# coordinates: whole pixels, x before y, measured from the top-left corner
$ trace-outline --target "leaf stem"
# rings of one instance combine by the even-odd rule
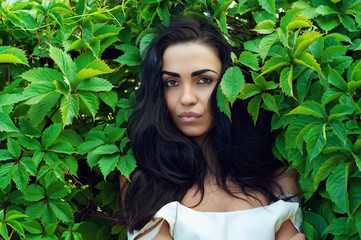
[[[11,239],[14,232],[14,229],[13,229],[9,237],[9,240]]]

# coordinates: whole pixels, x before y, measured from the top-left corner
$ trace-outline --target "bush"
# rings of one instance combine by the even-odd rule
[[[202,14],[207,16],[219,26],[235,49],[232,66],[227,70],[217,95],[219,108],[228,115],[234,99],[249,99],[248,110],[256,123],[260,107],[274,112],[271,129],[280,130],[273,151],[280,160],[286,160],[299,172],[304,204],[304,221],[302,225],[308,239],[361,239],[361,139],[360,135],[361,93],[360,27],[361,21],[361,0],[339,0],[285,1],[281,0],[199,1],[192,0],[96,1],[89,0],[67,1],[30,1],[8,0],[1,3],[0,12],[0,147],[0,236],[5,239],[125,239],[126,231],[116,223],[119,206],[119,182],[128,177],[136,166],[125,131],[126,123],[134,101],[134,88],[141,56],[161,24],[167,24],[172,16]]]

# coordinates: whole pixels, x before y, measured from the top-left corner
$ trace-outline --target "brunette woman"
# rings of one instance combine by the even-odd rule
[[[217,90],[223,75],[230,61],[231,47],[219,31],[209,22],[202,20],[183,18],[172,22],[149,46],[143,61],[141,71],[141,83],[136,95],[136,105],[129,122],[128,132],[131,144],[138,166],[123,189],[123,204],[121,222],[128,228],[128,239],[173,239],[177,240],[218,239],[266,240],[271,239],[305,239],[303,234],[299,234],[300,218],[299,203],[293,201],[298,191],[293,173],[285,170],[286,166],[273,156],[269,114],[262,112],[255,127],[247,112],[245,103],[239,100],[234,103],[231,110],[232,116],[231,120],[218,109],[216,99]]]

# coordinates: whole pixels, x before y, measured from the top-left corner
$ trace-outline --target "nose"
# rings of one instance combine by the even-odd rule
[[[190,84],[184,84],[182,88],[182,92],[181,96],[180,101],[181,104],[186,106],[190,105],[194,105],[196,104],[198,100],[197,96],[196,91],[192,85]]]

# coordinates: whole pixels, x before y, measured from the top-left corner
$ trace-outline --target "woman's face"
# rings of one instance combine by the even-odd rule
[[[164,85],[165,100],[169,111],[174,122],[178,129],[188,136],[193,138],[199,143],[204,139],[210,127],[212,120],[209,104],[209,99],[219,79],[222,67],[221,62],[214,50],[206,45],[198,43],[187,43],[172,45],[166,49],[163,55],[162,80]]]

